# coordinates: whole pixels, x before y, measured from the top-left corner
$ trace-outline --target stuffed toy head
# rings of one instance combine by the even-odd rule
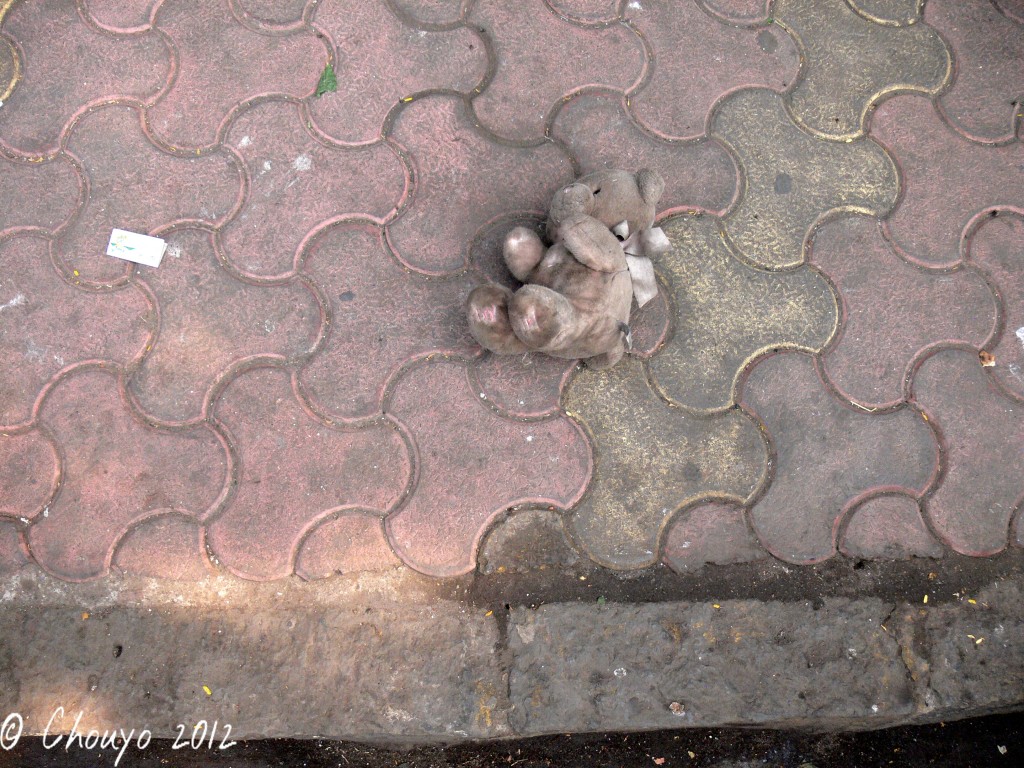
[[[643,249],[661,249],[660,238],[651,236],[656,204],[665,185],[655,171],[643,170],[635,174],[613,169],[590,174],[557,191],[552,201],[547,224],[548,245],[534,231],[518,226],[505,237],[502,254],[511,273],[525,285],[514,292],[505,286],[489,285],[476,287],[466,302],[471,335],[485,348],[500,355],[537,351],[567,359],[585,359],[592,368],[613,366],[624,354],[630,339],[628,323],[634,291],[643,304],[656,291],[654,271]],[[641,281],[646,287],[641,291],[636,287]],[[639,271],[644,271],[644,278],[638,282]]]
[[[623,238],[653,226],[656,212],[655,207],[664,190],[664,181],[657,172],[644,169],[635,174],[620,170],[605,170],[589,174],[556,192],[550,205],[546,236],[553,242],[558,241],[558,230],[564,221],[578,214],[584,214],[595,218],[611,230],[624,221],[628,223],[628,232]]]

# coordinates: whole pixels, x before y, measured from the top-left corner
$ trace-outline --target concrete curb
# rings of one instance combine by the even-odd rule
[[[969,597],[945,605],[896,604],[875,598],[788,602],[745,600],[629,604],[564,602],[497,612],[447,599],[413,602],[394,582],[360,580],[340,589],[290,582],[284,586],[218,578],[197,585],[131,580],[72,586],[28,569],[0,583],[0,721],[16,715],[27,734],[147,729],[156,738],[190,737],[197,721],[218,722],[218,740],[231,725],[230,738],[315,737],[393,744],[465,741],[572,732],[737,725],[845,730],[961,718],[1024,707],[1024,577],[1005,578]]]

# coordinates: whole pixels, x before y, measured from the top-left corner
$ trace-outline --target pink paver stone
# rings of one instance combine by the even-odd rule
[[[610,22],[618,19],[618,12],[619,0],[545,0],[545,2],[553,8],[555,12],[581,23],[604,22]]]
[[[265,581],[291,575],[302,538],[320,519],[345,510],[367,510],[381,515],[400,500],[412,472],[405,441],[392,424],[385,423],[354,430],[328,426],[302,408],[292,389],[287,370],[263,368],[240,374],[224,390],[215,406],[215,417],[226,426],[239,457],[238,489],[226,510],[209,524],[208,542],[222,564],[238,576]]]
[[[150,27],[153,13],[159,4],[159,0],[82,0],[83,9],[93,21],[100,26],[112,31],[121,32],[144,31]]]
[[[520,418],[533,418],[551,415],[557,411],[562,390],[576,365],[575,361],[554,358],[540,353],[527,353],[522,355],[499,355],[489,354],[469,367],[470,385],[482,395],[482,399],[507,415]]]
[[[921,3],[916,0],[846,0],[852,9],[871,20],[888,25],[903,26],[916,22],[920,18]]]
[[[623,110],[621,94],[598,92],[579,95],[560,108],[552,127],[552,136],[565,142],[580,164],[582,174],[610,167],[634,171],[645,167],[658,170],[667,184],[657,207],[660,216],[676,208],[699,209],[722,215],[729,207],[738,191],[739,179],[736,165],[724,147],[713,139],[702,139],[687,143],[672,143],[652,137],[641,129]]]
[[[34,431],[26,434],[0,435],[0,519],[5,515],[19,518],[32,519],[41,513],[56,491],[59,480],[59,457],[55,448],[45,437]]]
[[[932,481],[938,467],[938,447],[934,434],[918,413],[906,408],[885,415],[869,414],[842,406],[829,392],[815,372],[812,357],[802,353],[778,353],[765,358],[753,368],[745,384],[741,402],[763,421],[775,452],[775,475],[768,489],[751,510],[751,519],[762,544],[774,555],[791,563],[808,564],[824,560],[835,554],[837,529],[847,510],[865,496],[887,489],[901,489],[909,493],[921,493]]]
[[[320,235],[308,250],[303,270],[326,292],[331,314],[330,331],[324,348],[300,371],[299,382],[318,410],[324,411],[331,419],[354,420],[373,416],[381,412],[381,398],[392,377],[409,361],[432,354],[477,355],[479,350],[469,333],[463,303],[474,282],[467,274],[434,279],[402,268],[384,249],[379,228],[369,222],[352,221],[332,228]]]
[[[314,349],[323,331],[323,319],[318,299],[306,284],[298,279],[282,285],[251,285],[235,279],[218,262],[208,232],[185,228],[168,236],[168,252],[159,269],[149,270],[138,279],[146,284],[157,298],[160,311],[160,328],[152,349],[130,382],[130,391],[142,410],[157,422],[174,423],[200,419],[205,413],[205,401],[211,388],[235,363],[256,357],[293,361]]]
[[[515,140],[535,140],[543,137],[546,119],[559,100],[585,87],[604,86],[626,91],[638,85],[646,67],[646,53],[634,30],[623,24],[597,27],[583,27],[560,18],[540,0],[522,0],[513,4],[499,0],[481,0],[473,6],[469,19],[490,37],[496,59],[496,72],[487,87],[473,102],[475,112],[486,127],[498,135]]]
[[[799,74],[800,60],[796,45],[780,26],[769,25],[758,28],[737,28],[727,25],[703,12],[688,0],[644,0],[637,9],[627,6],[627,17],[647,38],[654,51],[655,64],[652,77],[631,100],[631,109],[640,122],[659,135],[669,138],[694,138],[702,136],[713,104],[726,94],[740,88],[762,86],[781,92],[790,87]],[[709,66],[695,66],[694,62],[707,62]]]
[[[905,495],[884,495],[869,499],[854,510],[845,531],[840,547],[842,552],[850,557],[872,559],[908,559],[912,557],[937,558],[943,556],[943,549],[930,532],[922,516],[918,500]]]
[[[309,580],[326,578],[334,575],[369,571],[374,572],[384,571],[400,566],[401,562],[391,550],[386,538],[380,518],[363,514],[350,514],[325,521],[312,531],[301,546],[296,562],[296,572],[301,578]]]
[[[74,166],[63,156],[41,164],[17,162],[0,158],[0,201],[18,201],[17,205],[0,205],[0,235],[7,230],[22,227],[41,227],[52,232],[65,225],[79,204],[84,193],[83,184]]]
[[[70,285],[58,275],[48,255],[46,240],[34,237],[15,237],[0,242],[0,358],[10,364],[0,366],[0,426],[27,422],[32,416],[33,405],[44,385],[63,369],[80,362],[101,359],[127,363],[141,355],[152,339],[156,313],[145,293],[134,286],[112,291],[88,292]]]
[[[238,205],[242,189],[241,172],[234,155],[225,152],[199,157],[176,157],[159,150],[143,135],[137,109],[114,104],[87,114],[75,127],[68,142],[68,150],[81,161],[88,179],[89,191],[86,203],[73,223],[52,246],[58,259],[69,273],[77,269],[83,280],[101,282],[122,278],[131,268],[130,263],[105,255],[111,229],[118,228],[148,234],[175,221],[191,219],[219,223]]]
[[[994,207],[1024,208],[1024,187],[1020,182],[1024,159],[1024,146],[1019,142],[999,147],[983,146],[968,141],[942,121],[929,99],[906,94],[886,101],[873,114],[871,134],[888,147],[900,168],[903,196],[886,223],[891,238],[906,255],[929,266],[949,266],[960,262],[960,245],[973,219]]]
[[[196,581],[212,574],[213,570],[205,554],[202,531],[198,522],[186,516],[172,513],[156,516],[146,520],[129,530],[118,544],[112,563],[113,568],[132,575],[164,579]]]
[[[239,23],[230,11],[227,1],[180,0],[160,5],[155,26],[168,35],[177,51],[177,72],[170,89],[147,112],[147,127],[162,141],[173,147],[191,149],[208,147],[216,142],[230,115],[243,103],[258,96],[273,94],[302,98],[314,92],[328,55],[323,43],[307,28],[290,35],[260,34]]]
[[[475,234],[495,219],[515,211],[546,211],[555,189],[574,178],[571,163],[562,150],[550,143],[534,147],[515,147],[489,140],[480,134],[458,98],[446,95],[435,95],[412,103],[401,112],[394,127],[393,137],[410,151],[417,182],[411,204],[387,229],[388,240],[401,259],[417,269],[436,273],[460,269],[467,263],[468,251]]]
[[[1004,214],[996,217],[989,217],[973,236],[971,243],[971,262],[983,270],[993,282],[1001,298],[1004,330],[996,345],[989,350],[994,356],[997,364],[988,370],[1000,383],[1019,397],[1024,398],[1024,218],[1017,215]]]
[[[82,22],[71,3],[60,0],[39,0],[28,3],[16,3],[4,16],[3,32],[17,43],[22,57],[23,78],[0,110],[0,145],[27,156],[49,155],[56,152],[59,136],[75,114],[94,101],[123,97],[151,100],[164,88],[171,68],[170,51],[160,36],[152,32],[137,35],[111,36],[102,34]],[[70,87],[69,76],[75,86]]]
[[[759,545],[746,520],[743,508],[733,504],[722,502],[708,502],[697,506],[684,513],[671,524],[665,538],[663,559],[669,567],[678,572],[685,572],[699,569],[708,563],[722,565],[744,562],[765,558],[767,554]]]
[[[487,71],[486,45],[478,34],[466,28],[443,31],[417,30],[403,23],[390,12],[385,3],[349,3],[338,0],[325,0],[317,11],[316,24],[328,34],[337,47],[336,71],[338,90],[310,102],[309,110],[318,127],[331,137],[344,142],[369,142],[380,138],[387,114],[403,100],[423,91],[441,89],[468,93],[481,82]]]
[[[281,27],[296,26],[300,24],[309,6],[316,6],[316,0],[232,0],[235,13],[242,17],[249,17],[268,27]]]
[[[1010,18],[1024,25],[1024,0],[995,0],[995,5],[1005,14]]]
[[[913,384],[914,399],[935,423],[945,442],[945,474],[934,494],[925,501],[925,510],[935,531],[945,543],[960,553],[977,556],[993,555],[1006,547],[1010,520],[1024,498],[1024,404],[1005,397],[993,384],[974,352],[963,350],[946,350],[925,361],[916,374]]]
[[[941,343],[966,343],[981,347],[996,328],[996,301],[983,276],[970,267],[950,273],[928,272],[902,261],[882,238],[876,221],[858,216],[831,222],[816,234],[812,261],[833,280],[841,298],[845,321],[839,338],[824,356],[824,367],[831,382],[849,399],[866,407],[882,408],[894,405],[905,398],[905,388],[915,361],[924,350]]]
[[[748,24],[754,22],[760,22],[770,17],[770,6],[771,0],[696,0],[711,12],[733,23],[740,24]]]
[[[419,481],[407,503],[387,520],[387,533],[398,555],[413,568],[433,576],[453,576],[473,570],[478,545],[492,518],[517,504],[534,503],[565,508],[575,503],[582,494],[592,471],[590,446],[581,430],[563,416],[525,424],[501,418],[480,402],[479,395],[468,388],[463,365],[440,362],[411,369],[398,383],[388,408],[410,429],[419,467]]]
[[[281,102],[265,102],[246,111],[233,123],[226,140],[244,158],[249,180],[247,198],[240,212],[225,227],[221,238],[230,261],[244,271],[263,275],[284,274],[293,270],[298,250],[315,228],[344,214],[361,213],[381,219],[394,210],[404,196],[407,182],[405,168],[393,148],[384,142],[369,147],[341,148],[329,145],[306,129],[298,105]]]
[[[458,23],[462,17],[464,9],[467,4],[464,0],[384,0],[391,6],[419,24],[428,25],[450,25]]]
[[[83,580],[100,576],[108,569],[115,545],[132,523],[160,510],[171,510],[200,517],[212,508],[224,491],[228,478],[228,459],[225,446],[212,429],[204,425],[185,431],[165,431],[149,428],[133,418],[119,395],[118,378],[107,370],[83,370],[59,382],[45,397],[39,421],[62,447],[63,475],[59,494],[49,505],[48,516],[38,516],[27,533],[34,557],[48,571],[67,580]]]
[[[1021,104],[1024,99],[1024,32],[1019,24],[1000,13],[992,4],[959,0],[929,0],[925,7],[925,21],[939,31],[951,45],[957,58],[956,78],[952,86],[940,99],[942,110],[953,126],[976,141],[1009,141],[1014,138],[1018,112],[1024,112]]]
[[[24,550],[18,530],[14,523],[0,519],[0,576],[4,576],[15,572],[30,562]]]

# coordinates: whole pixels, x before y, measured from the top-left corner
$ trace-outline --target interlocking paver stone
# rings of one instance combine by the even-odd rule
[[[238,116],[225,139],[244,159],[248,178],[247,198],[241,210],[223,229],[222,240],[229,259],[241,270],[259,274],[282,274],[292,271],[299,248],[317,227],[346,214],[362,214],[383,219],[397,207],[405,192],[407,183],[404,165],[392,147],[382,142],[367,147],[343,148],[330,145],[308,130],[297,105],[279,101],[262,103]],[[289,222],[287,227],[281,227],[281,220]]]
[[[607,372],[582,369],[568,386],[564,399],[565,411],[584,426],[595,445],[595,473],[585,498],[573,511],[570,522],[575,536],[591,557],[605,566],[623,569],[642,567],[658,561],[658,546],[665,523],[676,510],[705,496],[727,496],[741,502],[749,498],[764,478],[767,457],[763,440],[753,422],[735,409],[707,418],[698,418],[659,399],[648,384],[641,360],[629,358]]]
[[[848,0],[850,7],[858,13],[878,23],[903,26],[915,22],[920,16],[921,4],[916,0]]]
[[[744,509],[735,503],[705,502],[684,512],[670,524],[665,539],[663,559],[674,571],[685,572],[702,568],[707,563],[722,565],[755,560],[767,557],[767,553],[761,548],[747,521]]]
[[[120,97],[150,102],[165,88],[171,65],[171,52],[163,39],[155,32],[126,36],[105,35],[81,22],[71,3],[60,0],[39,0],[38,2],[16,3],[5,14],[1,13],[4,34],[18,42],[21,79],[9,96],[3,96],[3,106],[0,110],[0,149],[30,157],[53,155],[57,150],[59,137],[74,116],[93,103]]]
[[[765,25],[749,28],[738,28],[724,24],[690,5],[690,0],[646,0],[626,9],[630,21],[645,35],[653,49],[654,69],[650,79],[631,99],[631,109],[641,122],[657,134],[671,138],[695,138],[704,134],[712,106],[723,96],[743,87],[767,87],[781,92],[792,86],[799,73],[799,52],[793,40],[781,27]],[[754,14],[744,21],[761,21],[763,8],[754,3]]]
[[[556,511],[544,509],[525,509],[498,521],[486,535],[480,547],[480,570],[484,573],[525,573],[529,570],[572,566],[581,559],[569,542],[566,534],[563,515]]]
[[[242,191],[241,173],[236,156],[222,151],[202,157],[177,157],[162,151],[149,142],[141,129],[139,111],[131,106],[110,105],[88,113],[76,124],[67,143],[68,150],[82,164],[89,188],[87,200],[74,221],[53,244],[54,254],[69,274],[78,273],[83,281],[104,282],[117,280],[130,272],[131,264],[105,255],[112,227],[148,234],[180,220],[198,220],[212,224],[223,222],[239,204]]]
[[[954,349],[940,352],[923,363],[913,382],[913,398],[935,423],[944,440],[944,473],[942,481],[926,501],[925,509],[934,529],[946,544],[959,552],[971,555],[991,555],[1006,547],[1010,520],[1024,497],[1024,404],[1008,398],[995,387],[974,352]]]
[[[65,158],[60,158],[41,164],[18,162],[0,157],[0,200],[20,200],[20,205],[11,205],[0,208],[0,235],[10,229],[26,227],[38,227],[53,231],[66,224],[79,204],[84,191],[82,182],[73,164]]]
[[[959,130],[976,141],[1008,141],[1014,139],[1018,113],[1024,112],[1024,36],[1020,24],[1003,15],[993,4],[976,0],[934,0],[926,4],[924,19],[949,41],[957,57],[956,77],[951,88],[939,98],[943,114]]]
[[[23,434],[0,434],[0,519],[6,516],[31,520],[42,512],[58,487],[59,479],[59,456],[53,443],[37,432]]]
[[[945,83],[952,72],[952,60],[945,44],[934,29],[922,24],[898,27],[879,24],[857,15],[844,0],[778,0],[774,8],[775,18],[800,39],[805,64],[801,80],[788,96],[795,118],[813,131],[834,138],[847,138],[861,135],[870,105],[890,92],[913,90],[935,94]]]
[[[406,15],[422,25],[455,25],[463,18],[467,4],[464,0],[384,0],[398,12]]]
[[[526,353],[520,356],[488,354],[467,369],[471,384],[483,394],[485,402],[507,415],[522,418],[533,418],[551,415],[558,409],[561,392],[576,363],[537,353]]]
[[[634,87],[642,77],[646,64],[645,48],[634,31],[624,24],[581,26],[562,19],[540,0],[522,0],[514,4],[500,0],[479,0],[472,9],[468,20],[488,35],[496,61],[496,70],[486,88],[473,99],[474,112],[487,129],[504,138],[523,141],[540,139],[544,134],[547,117],[559,100],[586,87],[605,86],[625,91]]]
[[[830,286],[814,269],[804,266],[795,271],[780,274],[753,269],[736,258],[721,238],[716,218],[677,216],[661,224],[673,247],[657,260],[657,269],[667,278],[670,301],[674,309],[672,336],[648,364],[657,387],[674,402],[696,410],[711,411],[725,409],[734,403],[736,382],[746,364],[767,349],[785,347],[819,351],[831,339],[838,322],[837,300]]]
[[[697,2],[706,8],[712,13],[734,24],[760,23],[770,17],[771,0],[697,0]]]
[[[435,576],[451,576],[468,572],[474,568],[477,548],[488,523],[501,512],[522,503],[568,508],[579,499],[592,473],[591,449],[585,436],[574,423],[558,415],[543,421],[521,423],[501,418],[480,402],[479,394],[470,389],[462,365],[450,362],[434,362],[411,369],[399,380],[386,408],[408,428],[415,449],[419,480],[410,498],[387,521],[387,533],[398,555],[413,568]]]
[[[724,148],[714,140],[700,139],[685,143],[673,143],[653,137],[639,128],[623,108],[621,95],[613,92],[589,92],[576,96],[561,107],[552,125],[552,136],[563,141],[580,164],[582,174],[608,168],[657,169],[665,180],[665,189],[658,203],[659,216],[675,208],[699,209],[723,214],[735,198],[739,186],[736,166]]]
[[[466,274],[433,278],[411,271],[395,261],[383,246],[379,228],[368,221],[350,221],[327,230],[312,243],[305,257],[303,269],[326,294],[330,309],[330,326],[325,345],[299,373],[299,381],[316,408],[332,419],[357,420],[381,413],[383,392],[397,372],[410,361],[435,354],[469,356],[481,354],[468,332],[463,303],[476,280]]]
[[[353,513],[322,521],[304,540],[297,556],[295,570],[300,577],[307,580],[327,578],[334,575],[354,572],[381,571],[400,566],[400,562],[391,549],[384,532],[381,518],[367,514]]]
[[[595,22],[609,22],[617,19],[619,2],[615,0],[545,0],[556,12],[560,14],[582,23]]]
[[[30,562],[24,551],[18,528],[14,523],[6,521],[0,518],[0,575],[6,575],[15,572]]]
[[[318,127],[334,139],[345,142],[367,142],[379,139],[387,114],[403,100],[425,91],[440,89],[468,93],[480,83],[487,71],[486,46],[478,33],[466,27],[441,31],[416,29],[402,22],[390,12],[384,3],[348,3],[337,0],[327,0],[317,10],[316,21],[337,47],[336,72],[339,89],[311,102],[309,110]]]
[[[850,400],[871,408],[889,407],[902,400],[916,360],[923,351],[938,344],[961,342],[981,347],[994,331],[997,310],[994,296],[983,276],[970,267],[949,273],[927,272],[900,259],[883,239],[875,221],[859,217],[829,223],[815,236],[812,261],[834,282],[844,306],[843,332],[824,356],[824,368],[831,382]]]
[[[69,284],[59,276],[50,259],[45,240],[34,236],[0,239],[0,356],[7,364],[0,366],[0,426],[27,423],[32,416],[32,409],[42,387],[61,371],[86,360],[111,360],[126,364],[138,358],[152,342],[156,321],[156,312],[148,295],[135,286],[105,292],[89,292]]]
[[[224,567],[247,578],[265,580],[291,575],[302,539],[321,519],[345,510],[367,510],[381,515],[397,503],[405,490],[411,470],[405,441],[392,424],[385,422],[353,430],[328,425],[305,410],[293,391],[287,370],[260,368],[237,375],[219,396],[213,415],[224,425],[238,457],[237,486],[230,504],[209,525],[209,545]]]
[[[213,572],[204,548],[204,535],[199,523],[188,516],[175,513],[162,513],[145,520],[130,529],[119,542],[112,559],[112,569],[128,574],[156,578],[190,581],[199,580]]]
[[[759,88],[733,94],[718,107],[711,122],[711,134],[725,141],[736,154],[747,184],[738,204],[724,217],[726,233],[747,260],[766,268],[794,267],[804,261],[804,243],[811,227],[828,215],[855,212],[877,215],[886,213],[896,201],[898,189],[897,169],[888,154],[871,138],[844,143],[822,141],[797,127],[791,120],[780,95]]]
[[[13,42],[0,34],[0,102],[8,99],[19,81],[21,76],[21,62]],[[0,12],[0,20],[2,20],[2,12]]]
[[[83,0],[80,4],[84,11],[97,25],[112,31],[123,32],[144,31],[150,27],[153,13],[159,5],[158,0]]]
[[[231,13],[227,0],[182,0],[176,3],[160,5],[155,26],[169,37],[177,52],[176,72],[169,89],[147,112],[147,128],[161,141],[174,148],[197,149],[211,146],[221,137],[231,114],[247,101],[265,95],[280,95],[300,98],[313,94],[329,53],[311,30],[301,29],[290,35],[260,34],[240,24]],[[273,68],[252,66],[253,61],[275,61]]]
[[[1024,25],[1024,3],[1019,0],[996,0],[995,5],[1008,17]]]
[[[38,420],[62,448],[61,487],[45,514],[36,517],[27,535],[34,559],[47,570],[69,581],[98,577],[106,571],[116,543],[132,524],[158,510],[172,510],[198,517],[210,511],[223,492],[227,480],[228,460],[222,441],[210,427],[201,425],[183,432],[152,429],[133,417],[120,394],[118,377],[110,370],[87,368],[61,380],[46,394]]]
[[[173,423],[199,419],[206,415],[206,400],[211,389],[233,365],[255,358],[295,361],[316,347],[324,328],[319,300],[306,283],[296,279],[282,285],[251,285],[236,279],[218,263],[209,232],[183,228],[168,237],[169,252],[159,269],[149,270],[138,280],[148,286],[159,306],[159,329],[151,349],[130,381],[130,391],[141,409],[153,420]]]
[[[929,266],[952,266],[960,261],[962,244],[974,219],[997,207],[1024,209],[1024,187],[1019,183],[1024,165],[1024,146],[1019,142],[997,147],[981,146],[966,139],[943,122],[930,101],[921,97],[909,95],[896,97],[882,104],[873,115],[871,134],[890,150],[899,167],[903,192],[898,206],[886,221],[889,237],[905,256]]]
[[[911,494],[922,494],[933,481],[939,457],[935,436],[921,415],[908,408],[881,415],[858,411],[837,401],[818,378],[811,356],[800,353],[777,353],[757,363],[744,384],[741,402],[763,422],[774,450],[774,474],[765,494],[756,501],[750,515],[760,541],[775,556],[793,563],[814,563],[831,557],[836,551],[837,528],[847,509],[874,491],[899,488]]]
[[[919,502],[910,496],[902,495],[881,495],[867,500],[853,511],[842,537],[840,548],[843,553],[853,558],[887,559],[906,559],[912,557],[942,557],[943,549],[929,530],[922,516]]]
[[[529,147],[515,147],[499,143],[480,134],[460,99],[446,95],[433,95],[410,103],[397,117],[392,136],[411,154],[416,181],[411,203],[387,229],[388,240],[400,258],[414,268],[435,273],[459,269],[467,263],[469,246],[475,235],[493,219],[517,211],[546,211],[555,190],[574,177],[570,162],[562,150],[551,144]]]
[[[991,351],[997,364],[989,371],[1004,387],[1024,399],[1024,305],[1022,299],[1024,292],[1024,220],[1020,215],[1004,214],[996,217],[989,217],[973,236],[971,243],[971,262],[983,270],[992,281],[1001,298],[1004,330]]]
[[[262,24],[272,27],[286,27],[296,25],[301,21],[305,13],[317,5],[316,0],[234,0],[234,8],[246,16],[257,20]]]

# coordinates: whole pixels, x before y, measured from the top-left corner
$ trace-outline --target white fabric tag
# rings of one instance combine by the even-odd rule
[[[106,252],[107,255],[152,267],[158,267],[166,250],[166,242],[162,239],[115,228],[112,232]]]
[[[643,307],[657,295],[658,291],[656,279],[652,261],[646,257],[631,255],[627,253],[625,257],[632,282],[633,292],[639,307]]]

